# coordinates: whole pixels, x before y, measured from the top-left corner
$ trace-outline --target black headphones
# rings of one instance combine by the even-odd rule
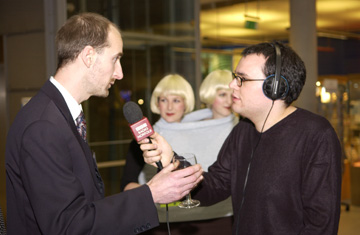
[[[272,100],[275,100],[280,99],[286,97],[287,94],[289,90],[289,86],[288,82],[285,77],[281,76],[281,51],[279,47],[275,42],[274,44],[271,44],[275,47],[276,57],[276,63],[275,74],[270,75],[264,80],[263,87],[263,92],[265,96]]]

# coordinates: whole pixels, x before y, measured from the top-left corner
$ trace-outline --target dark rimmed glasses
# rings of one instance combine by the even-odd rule
[[[233,72],[232,73],[233,79],[236,79],[237,85],[240,87],[242,87],[242,83],[248,81],[263,81],[266,79],[248,79],[244,78],[239,75],[238,75]]]

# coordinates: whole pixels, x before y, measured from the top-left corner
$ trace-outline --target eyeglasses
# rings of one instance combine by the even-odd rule
[[[243,82],[250,81],[263,81],[266,79],[247,79],[242,77],[238,75],[233,72],[232,73],[233,79],[236,79],[237,84],[240,88],[241,87]]]

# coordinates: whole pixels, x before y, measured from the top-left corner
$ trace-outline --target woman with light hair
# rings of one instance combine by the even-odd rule
[[[197,161],[205,171],[216,161],[218,153],[223,143],[232,129],[237,123],[238,119],[232,112],[231,106],[232,104],[231,92],[229,84],[232,80],[232,73],[228,70],[215,70],[207,75],[200,86],[199,93],[201,102],[207,107],[187,114],[186,114],[180,123],[162,123],[157,126],[157,132],[165,138],[178,153],[184,153],[189,152],[195,154]],[[200,234],[202,230],[206,231],[205,227],[216,226],[221,227],[224,234],[231,234],[231,227],[233,216],[231,198],[227,199],[209,207],[202,207],[192,208],[190,213],[186,210],[173,206],[168,216],[171,222],[182,222],[171,225],[172,234],[182,234],[180,231],[192,228]],[[160,223],[166,221],[166,212],[165,207],[157,206]],[[157,234],[156,232],[164,226],[161,224],[159,229],[154,230],[152,234]],[[148,164],[145,168],[154,168]],[[145,178],[149,179],[151,175]]]
[[[214,70],[206,76],[201,85],[199,91],[200,101],[208,108],[201,109],[185,115],[181,122],[182,123],[194,123],[192,129],[189,124],[187,125],[192,132],[196,131],[204,137],[201,139],[206,139],[202,145],[197,138],[195,141],[201,149],[195,151],[199,153],[197,158],[199,163],[202,165],[203,169],[207,171],[208,167],[216,160],[217,154],[225,139],[232,129],[233,126],[238,122],[238,118],[232,113],[231,105],[232,105],[231,91],[229,84],[232,80],[232,73],[228,70]],[[207,136],[211,136],[212,140],[207,140]],[[205,142],[214,144],[206,146]],[[216,133],[215,137],[210,133]],[[206,148],[202,147],[207,146]]]
[[[177,74],[170,74],[161,79],[155,88],[152,94],[150,103],[150,107],[152,112],[160,115],[164,119],[169,122],[180,122],[184,114],[191,112],[194,108],[195,101],[194,94],[193,90],[190,84],[181,76]],[[165,113],[169,110],[162,108],[161,104],[165,102],[165,104],[171,104],[168,103],[170,98],[179,98],[183,99],[184,103],[184,108],[183,112],[179,112],[174,118],[173,115],[168,115]],[[171,106],[167,108],[171,108]]]
[[[231,90],[229,85],[232,80],[232,75],[231,71],[227,70],[215,70],[208,74],[201,84],[199,91],[200,101],[205,104],[208,109],[200,110],[193,113],[194,116],[198,116],[203,119],[217,119],[227,117],[232,114],[231,105],[232,105]],[[183,121],[187,122],[191,115]]]
[[[212,108],[217,97],[223,97],[230,105],[231,107],[231,90],[229,86],[229,85],[232,80],[232,75],[231,71],[227,70],[215,70],[207,75],[205,79],[203,81],[200,87],[199,93],[201,102],[207,105],[208,108],[212,109]],[[215,115],[214,119],[218,118],[217,117],[216,114],[213,115]],[[229,112],[226,116],[230,114]]]
[[[152,94],[150,102],[150,108],[152,112],[160,115],[160,119],[153,125],[154,131],[165,134],[161,131],[167,128],[175,123],[180,123],[185,114],[193,111],[195,103],[194,93],[192,87],[186,79],[178,74],[171,74],[162,78],[155,87]],[[142,184],[146,183],[149,178],[156,174],[156,168],[148,166],[146,166],[143,160],[142,153],[136,141],[131,141],[128,153],[126,157],[126,163],[121,183],[121,190],[125,191],[139,186]]]
[[[238,121],[236,116],[232,114],[231,107],[232,102],[230,89],[228,85],[232,80],[232,75],[230,71],[224,70],[217,70],[212,72],[205,78],[200,87],[199,93],[200,99],[207,107],[187,114],[184,117],[169,113],[163,104],[169,103],[165,100],[170,98],[175,94],[179,97],[183,97],[185,105],[188,109],[184,107],[183,115],[193,109],[193,96],[190,91],[191,86],[189,87],[185,84],[180,84],[182,80],[174,77],[164,77],[158,84],[154,90],[151,99],[150,104],[152,112],[160,114],[161,118],[154,126],[154,130],[164,137],[178,153],[194,153],[198,161],[206,172],[216,159],[219,151],[225,139]],[[168,218],[170,222],[180,222],[171,225],[172,234],[182,234],[182,229],[186,230],[192,228],[201,234],[201,230],[205,227],[214,226],[219,226],[223,228],[224,234],[231,234],[231,228],[233,211],[232,210],[231,197],[213,206],[192,208],[190,213],[185,209],[178,208],[176,204],[170,205],[171,209]],[[144,167],[142,164],[142,171],[136,183],[128,184],[134,186],[145,183],[150,180],[157,171],[155,167],[146,164]],[[166,226],[167,216],[165,207],[161,205],[157,205],[160,227],[153,230],[147,234],[156,235],[166,231]],[[135,169],[125,169],[124,177],[129,174],[136,172]],[[141,149],[139,151],[139,161],[143,162]],[[127,157],[127,161],[131,162],[135,160]],[[124,190],[131,189],[128,185]]]

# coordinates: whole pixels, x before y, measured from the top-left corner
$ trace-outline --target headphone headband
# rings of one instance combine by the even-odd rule
[[[276,65],[275,70],[275,74],[268,76],[265,80],[263,84],[263,91],[266,97],[267,97],[272,100],[280,99],[285,97],[287,94],[289,89],[289,85],[286,79],[282,76],[281,75],[281,51],[279,46],[275,43],[272,43],[274,44],[270,44],[275,48],[276,57],[275,61]]]
[[[279,47],[276,43],[272,44],[274,45],[276,54],[276,60],[275,77],[274,85],[273,90],[274,88],[273,92],[275,96],[278,96],[280,80],[281,72],[281,51]]]

